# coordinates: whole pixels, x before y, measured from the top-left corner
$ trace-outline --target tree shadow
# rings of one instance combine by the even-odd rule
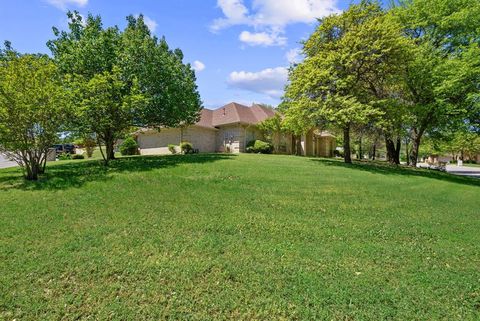
[[[418,176],[461,184],[475,186],[480,186],[480,179],[466,176],[455,175],[448,173],[430,169],[422,168],[412,168],[407,166],[399,165],[398,166],[392,165],[386,162],[374,161],[355,161],[351,164],[344,163],[342,160],[330,159],[323,159],[320,158],[316,159],[310,159],[312,160],[326,166],[331,166],[347,168],[364,171],[376,174],[389,175]]]
[[[150,171],[156,169],[174,167],[183,164],[202,164],[231,159],[236,156],[232,154],[195,154],[191,155],[140,156],[123,157],[111,162],[109,166],[104,166],[101,160],[70,161],[60,164],[52,164],[47,167],[46,174],[41,177],[38,181],[32,182],[26,181],[22,178],[19,170],[10,171],[0,176],[0,191],[9,189],[32,190],[59,190],[80,187],[86,183],[96,181],[107,181],[112,179],[112,174],[128,172],[141,172]]]

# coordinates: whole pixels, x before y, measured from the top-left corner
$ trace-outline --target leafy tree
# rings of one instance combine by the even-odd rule
[[[343,129],[344,155],[345,162],[351,162],[350,138],[351,128],[356,125],[366,124],[379,118],[387,112],[381,107],[390,101],[389,85],[397,71],[399,63],[405,56],[405,40],[402,36],[400,26],[383,12],[379,4],[363,0],[360,4],[352,6],[340,15],[332,15],[323,19],[317,29],[304,44],[305,60],[290,71],[290,83],[287,87],[284,105],[287,123],[292,124],[299,129],[324,121],[335,124]]]
[[[475,160],[477,155],[480,154],[480,135],[477,133],[467,129],[468,128],[464,128],[455,132],[450,139],[445,140],[442,147],[442,151],[448,152],[452,155],[454,159],[460,158],[462,160],[468,159],[471,160]]]
[[[172,127],[194,123],[198,118],[202,106],[195,82],[195,75],[190,65],[182,63],[183,55],[179,49],[170,50],[164,38],[160,41],[151,35],[141,16],[137,19],[132,16],[127,17],[128,25],[123,33],[116,27],[104,28],[100,17],[88,16],[85,22],[77,12],[69,12],[69,30],[61,32],[54,28],[55,39],[47,42],[62,73],[69,75],[76,93],[75,99],[78,103],[77,120],[72,126],[75,130],[84,131],[87,136],[94,135],[100,145],[104,143],[106,150],[104,156],[106,164],[114,158],[113,147],[117,139],[123,136],[125,131],[132,127]],[[99,86],[106,91],[100,90],[95,86]]]
[[[268,118],[258,125],[258,127],[272,143],[274,153],[278,153],[280,151],[280,147],[281,141],[283,134],[287,132],[287,131],[283,123],[282,116],[277,112],[274,117]]]
[[[136,126],[145,126],[158,128],[165,127],[175,127],[192,124],[198,121],[202,105],[197,88],[195,73],[189,64],[183,64],[183,54],[180,49],[170,50],[165,38],[159,39],[153,37],[145,24],[142,14],[137,18],[131,16],[127,17],[128,25],[122,35],[121,52],[119,56],[119,65],[125,78],[131,83],[136,79],[143,94],[148,98],[148,102],[136,117]]]
[[[124,137],[126,131],[130,128],[132,117],[136,110],[140,109],[145,102],[144,96],[141,94],[136,86],[129,90],[125,90],[125,86],[118,68],[114,68],[112,72],[105,72],[96,75],[86,83],[80,82],[77,89],[82,93],[79,94],[82,98],[79,109],[77,110],[78,124],[81,132],[86,133],[93,133],[97,140],[97,143],[106,164],[114,158],[114,146],[117,140]],[[106,151],[103,153],[102,144],[105,144]]]
[[[48,151],[58,138],[58,133],[65,120],[67,112],[67,96],[56,66],[48,57],[36,55],[19,55],[10,50],[7,44],[7,50],[3,52],[0,62],[0,151],[16,162],[22,167],[27,180],[37,180],[40,174],[44,172]]]
[[[417,161],[419,148],[423,135],[429,131],[436,130],[466,122],[477,123],[480,113],[478,105],[478,84],[480,80],[479,58],[480,28],[480,2],[476,0],[401,0],[399,6],[392,12],[401,20],[405,34],[415,42],[416,46],[411,59],[406,65],[405,81],[406,85],[406,98],[409,104],[408,115],[412,138],[411,165],[415,166]]]

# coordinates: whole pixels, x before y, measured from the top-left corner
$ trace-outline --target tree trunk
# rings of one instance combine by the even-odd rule
[[[104,161],[105,166],[108,166],[109,160],[106,156],[104,152],[103,151],[100,139],[98,137],[97,140],[97,144],[99,148],[101,154]]]
[[[400,160],[401,144],[401,138],[399,137],[398,136],[396,144],[395,159],[396,164],[400,164]]]
[[[372,160],[375,160],[376,158],[376,143],[374,143],[373,146],[373,153]]]
[[[408,167],[410,165],[410,161],[409,146],[409,141],[407,137],[405,140],[405,145],[406,159],[406,163]]]
[[[361,161],[363,158],[362,143],[362,137],[360,137],[359,140],[359,157],[358,157]]]
[[[296,143],[296,155],[298,156],[302,156],[301,141],[301,136],[297,136],[295,137]]]
[[[385,136],[385,140],[387,152],[387,161],[391,163],[396,165],[400,164],[400,159],[399,159],[401,143],[399,138],[396,142],[396,146],[393,140],[390,136]]]
[[[350,126],[349,124],[344,127],[344,133],[343,137],[344,143],[343,141],[344,153],[344,162],[347,163],[352,163],[351,157],[350,138]]]
[[[113,141],[112,143],[109,147],[109,149],[108,156],[106,156],[110,159],[108,160],[114,160],[115,158],[114,145]]]
[[[40,162],[40,174],[44,174],[46,169],[46,165],[48,154],[48,148],[45,152],[44,150],[40,157],[41,161]]]
[[[420,144],[421,136],[417,135],[415,135],[412,140],[412,146],[410,156],[410,166],[415,167],[416,167],[419,154],[419,148]]]
[[[38,160],[30,155],[30,157],[25,163],[26,174],[25,178],[30,181],[34,181],[38,180],[38,178],[40,171],[40,165],[38,162]]]

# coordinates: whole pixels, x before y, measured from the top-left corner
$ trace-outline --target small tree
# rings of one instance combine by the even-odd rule
[[[286,130],[282,122],[281,116],[277,113],[274,117],[268,118],[258,125],[259,129],[263,131],[266,137],[272,142],[273,148],[274,153],[279,153],[282,135],[286,132]]]
[[[27,55],[20,56],[8,49],[0,60],[0,151],[19,164],[23,169],[26,180],[38,180],[39,174],[44,173],[48,151],[58,138],[58,133],[66,117],[66,95],[55,65],[47,56]]]
[[[87,136],[83,138],[82,141],[84,147],[88,158],[90,158],[94,155],[93,154],[96,144],[96,142],[94,138],[88,135],[85,135]]]

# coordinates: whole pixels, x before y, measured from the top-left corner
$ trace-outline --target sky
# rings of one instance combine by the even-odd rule
[[[197,82],[204,107],[212,109],[218,108],[232,101],[248,105],[255,103],[263,103],[275,106],[279,103],[288,77],[287,71],[290,64],[301,60],[301,41],[307,38],[316,27],[318,18],[344,10],[351,1],[341,0],[80,0],[0,0],[0,41],[9,40],[17,51],[25,53],[43,53],[50,54],[45,42],[53,38],[52,26],[62,29],[67,29],[66,11],[77,10],[84,16],[88,14],[100,15],[105,26],[118,25],[122,30],[126,24],[125,16],[143,14],[146,22],[153,34],[159,37],[165,36],[170,48],[180,48],[184,54],[186,63],[190,63],[196,71]]]

